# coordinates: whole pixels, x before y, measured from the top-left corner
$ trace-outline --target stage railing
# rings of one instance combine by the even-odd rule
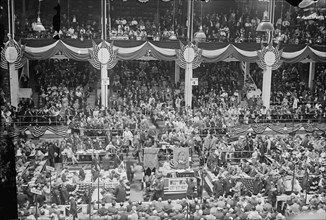
[[[34,116],[16,116],[14,120],[15,125],[20,127],[32,125],[30,126],[50,126],[67,125],[67,122],[66,117],[56,116],[52,115],[48,116],[41,116],[38,115]]]
[[[233,126],[229,126],[232,127],[236,126],[239,124],[244,124],[277,123],[326,123],[326,113],[321,114],[287,114],[273,115],[272,114],[270,118],[265,115],[255,115],[255,117],[249,116],[248,120],[246,121],[243,114],[240,114],[237,121],[235,121]],[[37,116],[17,116],[13,119],[13,123],[18,127],[31,126],[57,126],[68,125],[67,117],[57,116],[41,116],[35,115]],[[81,129],[86,131],[90,131],[94,132],[102,130],[106,131],[109,129],[101,128],[95,128],[85,127]],[[214,130],[218,133],[222,134],[226,132],[226,129],[219,127],[210,128],[208,127],[204,129]],[[89,135],[92,136],[99,136],[97,135]]]

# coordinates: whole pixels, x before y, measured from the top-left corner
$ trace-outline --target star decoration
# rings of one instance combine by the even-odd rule
[[[17,53],[17,58],[15,62],[14,61],[15,67],[16,71],[17,70],[23,67],[27,60],[23,55],[25,49],[25,45],[21,45],[21,41],[18,42],[18,43],[13,39],[11,39],[7,42],[6,42],[4,47],[1,53],[1,62],[0,64],[1,68],[6,69],[8,69],[8,62],[6,59],[5,55],[7,48],[12,47],[13,47],[16,49]]]
[[[89,61],[95,69],[100,69],[101,64],[103,65],[107,65],[107,69],[111,69],[116,65],[118,61],[117,56],[117,50],[113,50],[113,42],[110,42],[112,43],[108,45],[105,41],[102,41],[101,46],[98,46],[92,39],[93,50],[89,50],[91,58]],[[109,57],[107,59],[109,60],[105,63],[101,63],[100,60],[99,54],[101,49],[107,50],[108,54]]]
[[[186,68],[186,64],[188,63],[192,63],[192,69],[194,69],[198,68],[203,60],[202,55],[202,50],[199,49],[196,43],[196,45],[192,44],[194,43],[188,43],[187,45],[183,45],[180,41],[180,49],[176,51],[177,60],[176,61],[179,66],[184,69]],[[192,49],[193,49],[194,53],[194,57],[192,61],[188,62],[186,60],[184,55],[187,48]]]

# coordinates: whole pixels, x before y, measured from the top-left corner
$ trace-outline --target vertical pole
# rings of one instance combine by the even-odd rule
[[[49,190],[51,194],[52,184],[51,180],[52,176],[52,170],[50,173],[50,189]]]
[[[101,27],[102,35],[102,40],[106,40],[107,32],[106,33],[107,29],[106,25],[107,23],[106,7],[106,0],[101,0],[101,25],[102,29]]]
[[[173,19],[172,30],[175,31],[175,20],[176,6],[176,1],[174,0],[173,5]]]
[[[15,69],[15,63],[10,63],[9,65],[10,83],[10,91],[11,101],[11,105],[17,108],[18,106],[18,97],[19,85],[18,74],[18,70]]]
[[[191,81],[193,74],[192,63],[188,63],[186,64],[185,75],[185,105],[191,108],[192,104],[192,86]]]
[[[309,67],[309,75],[308,86],[311,90],[313,87],[313,83],[315,76],[315,62],[310,62]]]
[[[26,0],[22,0],[22,13],[21,24],[25,24],[26,12]]]
[[[192,88],[191,81],[193,73],[192,67],[192,63],[188,63],[186,64],[185,75],[185,95],[184,93],[185,101],[185,105],[191,108],[192,104]],[[194,1],[192,0],[188,0],[188,11],[187,16],[188,16],[187,20],[188,28],[187,37],[188,43],[191,43],[193,39],[193,15]]]
[[[101,64],[101,106],[106,108],[107,106],[107,101],[106,103],[107,97],[106,99],[107,91],[106,93],[107,87],[106,83],[107,73],[107,65],[105,65]],[[103,43],[105,43],[104,41]]]
[[[191,29],[190,36],[190,40],[192,43],[194,34],[193,31],[193,27],[194,13],[194,0],[191,0],[191,10],[190,23],[191,21],[190,26],[190,31]]]
[[[295,178],[296,166],[294,166],[293,174],[292,179],[292,184],[291,193],[293,193],[294,189]]]
[[[157,13],[156,17],[157,15],[156,20],[157,24],[156,24],[158,28],[158,32],[160,32],[160,9],[159,11],[160,7],[159,8],[160,1],[157,1]]]
[[[108,84],[105,84],[105,94],[106,92],[105,97],[105,104],[106,102],[105,107],[109,106],[108,105],[108,101],[109,93],[108,88]]]
[[[36,207],[35,205],[36,209],[35,216],[36,220],[38,219],[38,207],[37,194],[35,194],[35,199]]]
[[[270,106],[270,102],[271,86],[272,72],[272,68],[267,66],[265,70],[263,72],[263,79],[262,98],[263,104],[268,110]]]
[[[8,3],[8,32],[10,35],[11,37],[12,35],[12,28],[11,15],[12,11],[11,13],[11,2],[13,1],[9,0],[8,0],[7,5]]]
[[[176,62],[175,63],[175,83],[176,85],[179,81],[180,83],[180,68]]]
[[[192,26],[191,22],[192,18],[191,20],[192,10],[192,0],[188,0],[187,16],[187,38],[188,42],[191,42],[192,38],[191,36],[192,30],[191,32],[192,27],[191,24]]]
[[[111,3],[110,2],[112,1],[108,0],[107,16],[108,28],[109,35],[110,37],[111,29]]]
[[[68,25],[67,29],[71,28],[70,27],[70,0],[68,0],[67,7],[68,12],[67,10],[67,15],[68,19],[66,20],[68,20],[68,24],[66,25]]]
[[[105,65],[101,64],[101,105],[106,108],[107,106],[106,98],[107,92],[106,93],[107,87],[105,81],[107,77],[107,65]],[[101,0],[101,19],[102,43],[105,43],[107,36],[107,28],[106,24],[107,24],[106,4],[107,0]]]
[[[100,174],[100,170],[97,172],[99,172],[98,177],[98,211],[100,207],[99,208],[100,204],[99,198],[100,196],[100,191],[99,182]]]
[[[12,0],[11,3],[11,15],[12,29],[12,37],[14,40],[15,34],[15,18],[14,3],[16,1]]]

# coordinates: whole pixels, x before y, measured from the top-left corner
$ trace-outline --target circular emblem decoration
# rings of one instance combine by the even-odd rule
[[[18,53],[15,47],[10,46],[8,47],[7,48],[5,52],[5,56],[6,60],[10,63],[14,63],[17,59],[18,57]]]
[[[107,64],[112,58],[110,53],[109,52],[107,48],[100,48],[98,52],[98,58],[101,64]]]
[[[268,51],[265,53],[264,60],[267,66],[272,66],[276,61],[276,56],[272,51]]]
[[[195,52],[193,48],[191,47],[186,47],[184,51],[184,56],[183,54],[185,61],[189,63],[193,61],[195,57]]]

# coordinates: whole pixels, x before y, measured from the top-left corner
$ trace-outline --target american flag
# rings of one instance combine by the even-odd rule
[[[83,195],[89,190],[91,190],[91,194],[94,190],[96,186],[97,188],[97,182],[96,184],[90,183],[84,183],[82,184],[78,184],[73,192],[71,192],[71,194],[79,196],[79,197]],[[125,180],[124,182],[126,190],[126,200],[129,200],[130,196],[130,184],[128,180]],[[105,185],[101,184],[100,183],[100,187],[102,187],[106,188]]]
[[[254,190],[254,179],[252,178],[245,178],[241,177],[240,180],[244,186],[245,186],[248,191],[252,193]]]
[[[91,190],[91,192],[95,189],[92,186],[92,184],[79,184],[75,187],[77,188],[72,192],[74,193],[78,196],[81,196],[85,194],[85,192],[88,192],[86,191]]]

